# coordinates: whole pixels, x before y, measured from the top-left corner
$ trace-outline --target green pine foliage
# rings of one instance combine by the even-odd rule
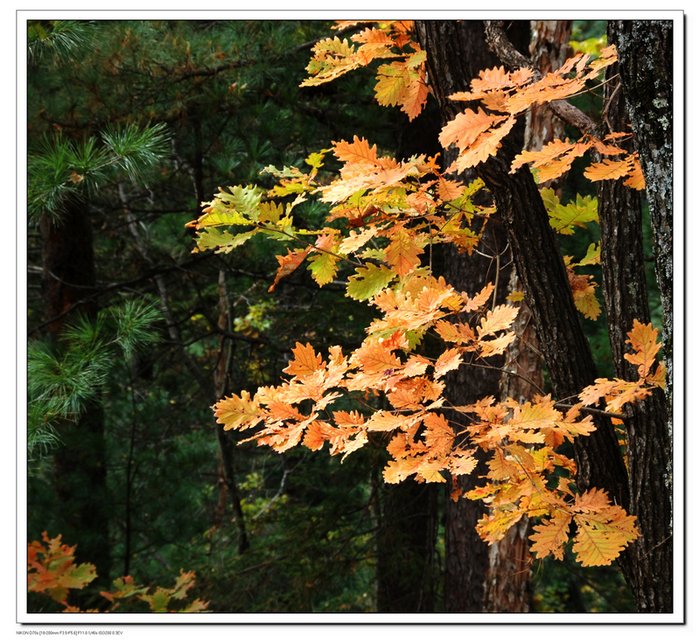
[[[29,343],[27,365],[28,389],[28,451],[30,460],[46,455],[49,448],[61,441],[57,428],[60,422],[75,422],[84,411],[86,403],[99,397],[118,361],[131,359],[136,350],[156,343],[160,336],[156,324],[162,320],[162,314],[152,301],[141,299],[132,299],[102,311],[94,322],[82,317],[65,327],[58,343],[35,339]]]

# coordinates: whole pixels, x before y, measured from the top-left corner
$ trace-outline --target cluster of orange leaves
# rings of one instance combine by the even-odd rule
[[[448,170],[460,172],[477,165],[497,153],[503,139],[511,130],[519,117],[531,107],[569,98],[587,90],[587,83],[598,79],[601,71],[617,61],[617,50],[611,45],[602,49],[598,57],[594,59],[588,54],[581,53],[567,60],[562,67],[539,78],[531,68],[521,68],[508,73],[502,66],[484,70],[471,83],[470,91],[453,93],[450,98],[456,101],[479,101],[483,107],[466,109],[443,127],[439,140],[445,149],[454,144],[460,153]],[[380,21],[347,39],[327,38],[317,42],[307,69],[309,76],[300,86],[318,85],[331,81],[352,70],[366,66],[378,59],[395,58],[393,62],[379,66],[377,70],[376,98],[380,105],[399,106],[412,120],[420,113],[426,103],[429,90],[425,67],[426,53],[414,39],[412,21]],[[538,182],[543,183],[559,177],[570,169],[574,160],[592,149],[604,156],[613,156],[589,164],[584,173],[592,182],[625,178],[625,185],[638,190],[644,189],[644,180],[637,153],[630,153],[612,143],[625,133],[611,133],[601,140],[589,133],[574,142],[555,139],[538,151],[525,151],[515,158],[511,168],[513,172],[526,163],[534,170]],[[365,23],[344,21],[336,24],[337,29],[353,27]]]
[[[61,534],[51,539],[45,531],[42,535],[43,542],[35,541],[28,544],[28,591],[47,595],[54,601],[62,606],[64,612],[72,613],[81,612],[79,608],[69,603],[70,591],[83,589],[97,577],[95,566],[90,563],[75,564],[75,547],[63,544]],[[174,610],[171,601],[186,601],[188,592],[195,586],[195,573],[181,571],[172,588],[157,588],[153,590],[149,587],[137,585],[132,577],[127,576],[113,581],[114,588],[112,592],[99,592],[111,605],[109,611],[116,611],[124,601],[131,601],[135,598],[144,603],[151,612],[202,612],[207,610],[208,604],[200,599],[196,599]],[[87,611],[98,612],[94,609]]]
[[[366,66],[378,59],[392,60],[378,67],[375,94],[378,103],[385,106],[398,106],[412,120],[421,112],[427,100],[428,92],[425,68],[426,53],[411,37],[413,21],[381,21],[351,36],[350,40],[337,37],[322,39],[313,48],[313,57],[306,68],[310,76],[300,84],[304,86],[313,86],[331,81],[354,69]],[[335,26],[340,29],[360,24],[344,21]]]
[[[531,107],[569,98],[585,90],[587,82],[595,80],[603,69],[617,61],[616,48],[611,45],[602,50],[599,57],[591,61],[588,54],[579,54],[567,60],[562,67],[538,79],[530,68],[523,68],[508,73],[501,67],[484,70],[471,82],[471,91],[452,94],[450,98],[457,101],[480,101],[484,108],[466,109],[442,129],[439,140],[444,147],[455,145],[460,151],[450,170],[462,171],[484,161],[498,152],[503,138],[510,132],[518,117]],[[629,135],[622,133],[611,133],[601,140],[589,133],[574,142],[555,139],[538,151],[523,151],[512,162],[511,173],[528,163],[534,171],[538,182],[543,183],[558,178],[570,169],[574,160],[592,149],[605,156],[623,156],[620,160],[607,159],[590,164],[583,174],[591,181],[610,180],[626,177],[625,185],[640,190],[645,186],[637,154],[630,154],[612,143],[615,139]]]
[[[360,347],[346,355],[340,346],[331,346],[325,358],[309,344],[297,343],[281,384],[227,397],[214,405],[216,420],[227,430],[253,431],[246,439],[282,452],[301,444],[314,451],[328,445],[331,454],[346,457],[369,442],[384,439],[390,459],[384,471],[385,481],[395,484],[411,476],[428,484],[474,471],[477,447],[489,454],[484,485],[464,492],[466,498],[483,500],[489,508],[477,527],[484,541],[495,542],[524,515],[541,520],[531,537],[533,554],[562,558],[572,522],[577,526],[573,549],[582,565],[607,565],[638,535],[634,517],[610,502],[605,492],[594,488],[580,494],[573,483],[577,467],[558,447],[596,430],[587,407],[604,398],[607,410],[616,412],[664,384],[663,366],[654,366],[659,345],[651,325],[636,324],[629,334],[629,361],[639,366],[639,381],[599,380],[582,392],[578,403],[565,411],[545,394],[523,404],[486,398],[468,406],[454,407],[444,398],[445,376],[467,364],[478,371],[483,358],[502,354],[516,338],[511,328],[519,309],[512,305],[494,305],[492,283],[473,295],[457,291],[423,264],[425,249],[436,243],[450,243],[471,254],[493,209],[475,205],[471,198],[482,186],[479,181],[468,185],[442,175],[435,158],[417,156],[400,162],[382,155],[365,140],[357,137],[351,142],[341,141],[305,160],[311,171],[288,168],[268,170],[279,180],[271,190],[238,187],[218,194],[194,223],[199,250],[227,252],[260,233],[294,244],[287,254],[276,257],[279,264],[271,289],[305,263],[319,287],[338,279],[344,266],[352,268],[344,281],[348,297],[371,303],[377,313]],[[573,96],[617,58],[613,48],[606,48],[593,63],[584,54],[567,61],[563,68],[538,80],[528,68],[509,73],[500,68],[483,71],[472,83],[470,92],[453,95],[454,100],[480,100],[484,108],[467,109],[443,129],[440,139],[444,147],[455,144],[460,154],[448,171],[461,171],[493,156],[518,116],[534,105]],[[411,22],[378,23],[346,40],[330,38],[317,43],[304,85],[321,84],[381,57],[394,60],[380,67],[377,95],[382,104],[398,104],[413,119],[426,99],[416,88],[425,86],[425,53],[410,39]],[[575,158],[592,149],[605,156],[624,156],[622,160],[591,164],[585,174],[592,180],[626,177],[626,184],[641,190],[643,183],[636,158],[614,145],[619,133],[600,140],[589,134],[574,143],[555,141],[538,152],[526,152],[515,158],[512,171],[529,162],[543,182],[567,172]],[[290,211],[312,195],[329,205],[327,225],[319,230],[296,229]],[[557,202],[552,205],[563,235],[594,217],[589,202],[567,209]],[[578,306],[591,319],[598,315],[591,278],[569,272]],[[342,167],[328,183],[318,181],[317,174],[330,150]],[[430,358],[417,350],[428,333],[445,344],[441,353]],[[568,266],[595,264],[599,251],[592,247],[582,261]],[[243,225],[246,231],[232,235],[226,229]],[[273,200],[290,196],[295,200],[283,206]],[[346,220],[344,231],[329,224]]]

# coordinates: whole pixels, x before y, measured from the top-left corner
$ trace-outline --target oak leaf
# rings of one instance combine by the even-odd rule
[[[369,263],[362,267],[358,268],[355,274],[351,276],[348,280],[347,292],[348,296],[359,301],[364,301],[370,299],[387,286],[395,278],[395,273],[388,267],[371,263]]]
[[[304,345],[298,341],[293,351],[294,358],[282,372],[303,378],[325,368],[325,364],[320,355],[316,353],[312,345],[308,344]]]
[[[280,280],[290,275],[301,265],[313,247],[310,246],[305,249],[293,250],[289,250],[287,255],[283,256],[276,256],[279,266],[272,284],[268,289],[268,292],[273,292]]]
[[[640,378],[645,378],[649,374],[656,359],[657,354],[661,347],[661,344],[657,342],[658,332],[651,324],[643,324],[635,319],[632,330],[628,332],[628,338],[626,341],[635,352],[631,354],[625,354],[624,358],[632,364],[637,365]]]
[[[541,559],[551,554],[558,560],[563,560],[564,552],[563,546],[568,540],[568,530],[572,517],[570,513],[563,511],[555,511],[551,519],[547,520],[533,527],[533,534],[529,537],[533,544],[529,550],[537,557]]]

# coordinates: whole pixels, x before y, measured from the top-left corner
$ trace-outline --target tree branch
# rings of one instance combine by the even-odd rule
[[[533,65],[531,61],[517,50],[510,41],[505,32],[502,21],[485,21],[485,37],[490,50],[496,55],[503,64],[512,70],[524,67],[531,69],[536,80],[540,80],[543,76]],[[583,112],[566,101],[560,100],[546,104],[561,120],[585,133],[593,132],[596,128],[596,123]]]

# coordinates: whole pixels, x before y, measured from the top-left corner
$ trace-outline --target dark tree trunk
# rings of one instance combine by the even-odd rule
[[[106,481],[106,472],[103,411],[101,401],[97,398],[87,404],[82,414],[76,421],[63,423],[60,429],[60,444],[54,453],[54,484],[59,504],[55,514],[60,517],[64,542],[77,544],[80,559],[94,563],[100,578],[108,579],[111,563],[109,529],[110,506]],[[97,317],[95,265],[91,224],[83,203],[71,202],[58,222],[45,215],[41,221],[43,276],[43,293],[50,340],[58,344],[65,324],[80,314],[91,320]]]
[[[484,592],[488,565],[488,547],[477,535],[474,527],[486,510],[483,504],[462,499],[452,500],[453,493],[476,486],[479,477],[484,471],[482,466],[468,476],[461,476],[456,480],[447,482],[448,497],[445,512],[445,609],[450,612],[481,612],[484,608]],[[422,46],[428,53],[428,73],[430,84],[439,106],[442,124],[446,123],[461,111],[460,104],[449,100],[448,96],[455,91],[468,89],[470,81],[481,69],[496,65],[496,60],[486,47],[482,23],[473,21],[455,22],[450,21],[426,22],[417,22],[417,34]],[[490,281],[496,282],[500,302],[505,297],[509,271],[499,267],[505,262],[506,234],[497,221],[491,221],[481,249],[493,259],[477,255],[467,256],[450,247],[442,251],[440,272],[456,289],[474,293]],[[499,396],[499,371],[464,367],[458,371],[450,373],[446,379],[445,395],[453,405],[464,405],[489,395]],[[525,51],[529,43],[529,22],[513,23],[511,33]],[[503,364],[501,359],[494,366]]]
[[[529,169],[522,169],[510,175],[509,168],[517,149],[509,136],[503,143],[501,154],[488,160],[477,167],[477,171],[494,196],[499,214],[506,226],[517,270],[524,288],[527,303],[533,314],[533,319],[556,399],[569,398],[576,395],[585,387],[593,382],[597,374],[590,347],[582,330],[571,292],[564,264],[545,208]],[[615,434],[609,421],[597,415],[594,420],[598,429],[589,436],[576,440],[574,444],[580,486],[584,488],[595,487],[606,489],[613,501],[623,506],[628,507],[627,475]]]
[[[663,474],[671,471],[670,438],[667,428],[667,415],[663,392],[658,389],[652,397],[626,408],[627,452],[630,491],[630,512],[637,516],[641,535],[629,548],[622,561],[631,585],[639,612],[672,612],[672,593],[671,491],[668,477]],[[636,367],[624,359],[626,335],[636,319],[645,324],[650,320],[644,264],[642,233],[642,209],[640,193],[624,186],[622,181],[605,181],[600,183],[598,193],[601,234],[601,258],[608,327],[616,376],[634,381],[637,377]],[[616,64],[607,70],[605,121],[612,131],[626,131],[628,117],[623,89],[615,79],[620,70]],[[611,23],[610,40],[614,40],[616,29]]]
[[[379,524],[377,538],[377,612],[404,613],[429,612],[434,610],[435,583],[434,572],[434,556],[437,527],[436,516],[437,489],[432,484],[421,484],[409,479],[398,485],[382,485]]]
[[[616,45],[619,53],[621,79],[628,111],[646,183],[646,190],[654,238],[657,280],[659,285],[664,316],[663,333],[668,386],[667,391],[669,414],[671,420],[673,369],[672,353],[673,223],[673,31],[671,21],[611,21],[608,34],[611,42]]]
[[[486,611],[496,613],[529,612],[531,599],[531,569],[532,557],[529,550],[530,520],[524,516],[517,525],[507,533],[503,539],[489,547],[489,566],[486,583]],[[526,303],[522,302],[513,327],[517,340],[506,350],[504,367],[506,371],[501,378],[500,387],[501,399],[513,398],[521,404],[543,390],[543,363],[539,346],[532,322],[532,313]],[[568,21],[533,21],[530,51],[533,66],[544,74],[560,67],[564,62],[568,54],[572,23]],[[524,145],[525,149],[538,150],[554,139],[563,137],[564,123],[544,106],[534,106],[527,114]],[[517,276],[517,271],[513,268],[508,291],[519,291],[523,288]]]
[[[567,398],[576,394],[596,378],[596,370],[590,348],[581,328],[569,286],[565,268],[539,192],[529,170],[523,168],[510,175],[510,162],[521,147],[516,139],[517,132],[513,132],[504,140],[500,154],[477,166],[476,172],[485,182],[495,199],[499,217],[506,229],[520,279],[523,285],[556,397]],[[627,475],[615,434],[609,422],[599,416],[596,420],[598,430],[588,437],[577,441],[575,448],[579,471],[579,481],[583,487],[601,487],[607,490],[614,502],[628,506]],[[484,37],[467,39],[466,34],[449,37],[439,25],[444,23],[418,22],[418,32],[428,37],[421,39],[428,52],[428,62],[431,84],[439,101],[451,90],[449,82],[460,71],[470,74],[472,70],[466,68],[475,40],[484,49]],[[484,31],[479,23],[471,29]],[[442,86],[447,83],[447,92]]]
[[[250,546],[240,495],[235,474],[234,440],[231,435],[218,425],[216,430],[219,447],[219,459],[220,483],[228,494],[230,500],[234,518],[238,531],[238,554],[244,553]],[[229,376],[234,347],[233,340],[222,335],[218,360],[213,374],[214,378],[214,391],[216,400],[222,399],[229,389]],[[231,332],[230,313],[230,305],[227,292],[224,271],[220,271],[218,284],[219,294],[218,308],[219,306],[218,325],[221,332]]]

